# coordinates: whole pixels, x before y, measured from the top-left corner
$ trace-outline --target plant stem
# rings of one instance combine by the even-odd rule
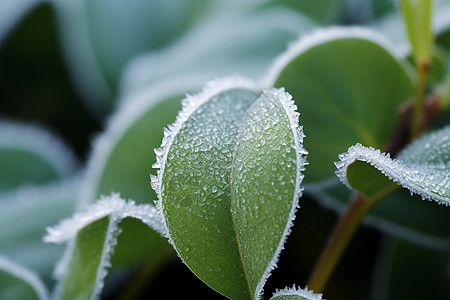
[[[430,64],[429,60],[423,60],[418,63],[418,80],[415,98],[415,102],[411,121],[410,134],[410,141],[416,137],[420,134],[420,129],[421,127],[424,98],[425,93],[427,84],[428,75]]]
[[[309,280],[308,287],[317,293],[322,292],[324,287],[328,280],[333,270],[359,225],[366,212],[373,206],[374,202],[369,200],[361,194],[356,194],[352,199],[346,210],[342,213],[328,242]]]

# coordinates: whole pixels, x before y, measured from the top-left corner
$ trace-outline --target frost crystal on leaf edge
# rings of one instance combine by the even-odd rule
[[[309,152],[303,148],[303,140],[305,136],[303,132],[303,127],[299,125],[299,117],[300,115],[297,111],[297,107],[292,99],[292,96],[282,88],[278,89],[273,88],[268,90],[264,90],[265,93],[269,93],[276,97],[280,102],[285,110],[290,122],[291,127],[293,134],[296,151],[297,164],[296,181],[294,195],[289,218],[287,222],[278,246],[273,257],[269,263],[255,290],[254,299],[260,299],[264,285],[271,273],[271,271],[275,269],[277,264],[279,255],[284,248],[285,242],[291,231],[296,212],[299,207],[299,199],[303,193],[303,189],[301,186],[304,176],[302,173],[305,169],[305,165],[307,165],[306,156]]]
[[[163,211],[161,192],[162,180],[162,176],[164,172],[164,168],[167,157],[167,154],[175,138],[185,123],[189,118],[193,112],[213,96],[232,88],[245,88],[255,90],[256,88],[255,84],[246,78],[236,76],[232,77],[228,77],[207,82],[204,88],[198,93],[194,95],[188,94],[186,96],[182,101],[182,109],[178,114],[174,123],[168,125],[164,130],[164,136],[160,148],[153,149],[156,155],[156,162],[152,167],[157,169],[157,175],[150,174],[151,184],[152,187],[158,196],[158,200],[155,201],[155,205],[162,221],[164,235],[169,241],[171,245],[175,247],[168,231]]]
[[[61,277],[66,273],[72,254],[74,243],[74,239],[79,231],[93,222],[107,216],[110,216],[108,227],[95,282],[94,289],[91,295],[90,299],[98,299],[104,284],[104,279],[107,274],[107,268],[111,267],[110,259],[115,247],[117,243],[117,238],[121,231],[118,225],[125,217],[132,217],[138,219],[161,234],[163,234],[163,227],[156,209],[153,205],[147,204],[136,205],[134,201],[130,200],[128,202],[121,198],[119,193],[111,193],[111,196],[103,196],[84,210],[74,214],[71,218],[63,220],[54,227],[47,227],[47,234],[43,239],[44,241],[59,244],[66,241],[71,241],[55,270],[55,277]],[[60,290],[61,286],[56,289]]]
[[[353,189],[347,180],[346,173],[347,167],[356,160],[365,161],[377,169],[391,180],[405,188],[409,189],[412,195],[414,193],[420,195],[422,199],[433,200],[441,204],[450,206],[450,198],[440,194],[443,193],[450,194],[450,174],[443,172],[432,172],[429,170],[425,170],[419,165],[410,164],[398,159],[391,159],[389,153],[384,153],[372,147],[366,147],[359,144],[350,147],[347,152],[339,155],[340,161],[335,162],[337,169],[336,173],[341,182],[351,189]]]
[[[271,299],[282,296],[297,296],[305,298],[309,300],[325,300],[327,299],[322,299],[322,294],[315,294],[312,290],[308,290],[308,286],[304,289],[300,289],[302,288],[294,286],[291,288],[287,287],[281,290],[277,289],[273,294]]]

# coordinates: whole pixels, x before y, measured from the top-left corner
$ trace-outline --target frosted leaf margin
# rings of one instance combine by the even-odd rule
[[[281,290],[277,289],[273,294],[271,298],[272,299],[277,298],[275,297],[290,296],[297,296],[302,297],[309,300],[327,300],[322,298],[322,294],[317,294],[310,290],[309,290],[307,286],[305,289],[300,289],[302,288],[294,286],[291,288],[287,287]]]
[[[413,194],[418,194],[425,200],[432,200],[444,205],[450,206],[450,182],[449,161],[444,162],[440,159],[437,159],[432,163],[426,159],[435,159],[426,156],[431,154],[425,151],[431,147],[440,151],[447,151],[442,155],[447,158],[450,156],[450,125],[443,129],[424,136],[416,140],[399,154],[398,159],[391,159],[389,154],[373,148],[363,146],[359,143],[349,148],[347,152],[339,155],[340,161],[335,163],[337,169],[336,173],[341,182],[352,189],[347,179],[346,174],[347,167],[356,160],[367,162],[378,170],[392,181],[407,189]]]
[[[57,265],[54,272],[55,278],[60,279],[64,276],[69,265],[72,254],[76,236],[79,231],[93,222],[107,216],[110,216],[108,227],[94,286],[90,299],[98,299],[104,284],[104,279],[107,274],[107,269],[111,267],[111,256],[117,243],[117,238],[121,231],[119,224],[124,218],[129,217],[138,219],[161,234],[163,234],[163,230],[158,213],[153,205],[147,204],[136,205],[134,201],[130,200],[126,201],[120,197],[119,193],[111,193],[111,196],[101,196],[99,200],[89,206],[84,210],[76,213],[70,218],[63,220],[54,227],[47,227],[47,235],[42,239],[46,242],[58,244],[68,241],[70,242],[61,260]],[[60,283],[56,289],[58,295],[61,288],[62,288]]]
[[[175,138],[191,115],[203,104],[215,95],[233,88],[245,88],[253,90],[257,89],[257,85],[245,78],[238,76],[233,76],[207,82],[202,91],[195,95],[188,94],[186,98],[182,100],[182,109],[179,113],[174,123],[167,126],[164,130],[164,136],[160,148],[154,149],[157,161],[153,166],[157,171],[157,175],[150,174],[152,188],[155,190],[159,200],[155,201],[155,205],[157,209],[163,224],[164,234],[176,251],[176,247],[171,237],[164,217],[162,199],[161,193],[162,179],[165,164],[170,147],[173,143]],[[267,266],[255,290],[254,299],[259,299],[262,294],[263,287],[272,270],[276,267],[279,255],[284,246],[286,240],[291,231],[296,212],[299,207],[299,199],[302,195],[303,189],[300,185],[304,177],[302,173],[305,170],[307,150],[303,149],[303,139],[305,136],[303,132],[303,127],[299,125],[299,114],[291,95],[285,92],[284,88],[277,89],[273,88],[263,90],[263,93],[268,93],[274,95],[281,103],[289,119],[293,133],[297,157],[297,165],[296,184],[294,193],[294,197],[289,216],[279,244],[275,252],[273,257]]]

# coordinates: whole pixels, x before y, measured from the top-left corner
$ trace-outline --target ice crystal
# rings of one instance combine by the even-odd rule
[[[259,297],[265,282],[276,264],[280,252],[290,231],[302,191],[300,184],[303,178],[302,172],[306,163],[305,157],[307,152],[303,147],[303,130],[298,124],[299,114],[291,96],[282,89],[269,89],[258,92],[252,83],[244,79],[231,78],[208,83],[207,87],[198,95],[189,95],[182,101],[183,109],[179,114],[174,124],[167,127],[161,148],[155,149],[157,174],[151,176],[152,186],[158,195],[157,208],[164,222],[168,222],[164,215],[166,209],[162,200],[167,193],[165,189],[168,185],[176,196],[172,197],[171,205],[198,217],[212,226],[218,234],[229,229],[228,224],[214,223],[216,207],[225,207],[222,200],[229,199],[234,203],[233,215],[241,213],[253,218],[258,215],[260,207],[265,207],[264,199],[278,199],[275,195],[288,193],[290,213],[282,227],[272,228],[274,232],[280,232],[272,249],[271,259],[264,262],[265,269],[253,270],[251,274],[258,274],[258,278],[253,280],[255,287],[255,300]],[[266,164],[284,171],[288,178],[278,178],[268,182],[271,186],[271,195],[253,195],[258,201],[249,202],[246,198],[250,192],[257,193],[262,187],[256,186],[265,181],[253,179],[265,173]],[[253,248],[246,249],[244,234],[252,232],[246,223],[247,217],[236,217],[237,225],[240,229],[240,239],[243,253],[252,253],[256,257],[260,257]],[[166,235],[184,262],[189,255],[189,247],[182,248],[175,242],[173,234],[167,229]],[[261,154],[274,152],[278,153],[281,160],[279,166],[271,160],[261,161]],[[248,188],[249,181],[255,184],[251,192]],[[257,263],[247,268],[257,268]],[[229,180],[239,182],[233,185]],[[207,231],[206,227],[197,231]],[[273,176],[280,173],[272,172]],[[200,181],[204,179],[209,182]]]
[[[351,188],[346,177],[346,172],[347,166],[356,160],[367,162],[377,169],[391,180],[408,189],[412,193],[420,195],[424,199],[433,200],[441,204],[450,205],[450,126],[434,132],[424,136],[416,140],[399,154],[397,159],[391,159],[389,155],[371,147],[367,148],[359,144],[350,147],[347,152],[339,155],[340,161],[336,162],[337,169],[336,173],[342,182]]]
[[[295,296],[299,300],[327,300],[322,298],[322,294],[315,294],[312,290],[308,290],[308,288],[302,289],[294,285],[292,288],[287,287],[287,288],[280,290],[277,289],[273,295],[271,299],[273,299],[277,297],[290,296]]]

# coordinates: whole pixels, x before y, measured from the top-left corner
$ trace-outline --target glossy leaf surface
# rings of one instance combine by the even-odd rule
[[[303,156],[307,153],[302,148],[303,133],[298,126],[298,116],[288,94],[281,90],[256,91],[249,82],[237,80],[225,80],[212,83],[198,95],[187,98],[176,122],[169,127],[161,148],[156,149],[158,176],[153,176],[152,181],[160,199],[158,205],[167,227],[167,236],[182,259],[193,272],[211,287],[228,297],[235,299],[258,299],[266,279],[275,265],[277,257],[282,248],[292,222],[300,193],[301,172],[305,163]]]
[[[387,141],[394,127],[398,108],[413,92],[413,85],[410,76],[396,57],[397,50],[393,47],[381,36],[372,31],[356,27],[344,28],[337,27],[318,31],[302,39],[277,60],[267,81],[267,85],[284,86],[293,96],[297,105],[301,108],[306,135],[305,146],[310,153],[308,160],[310,164],[305,173],[305,181],[315,182],[333,177],[334,168],[333,164],[338,154],[344,152],[350,145],[360,142],[368,146],[382,148]]]

